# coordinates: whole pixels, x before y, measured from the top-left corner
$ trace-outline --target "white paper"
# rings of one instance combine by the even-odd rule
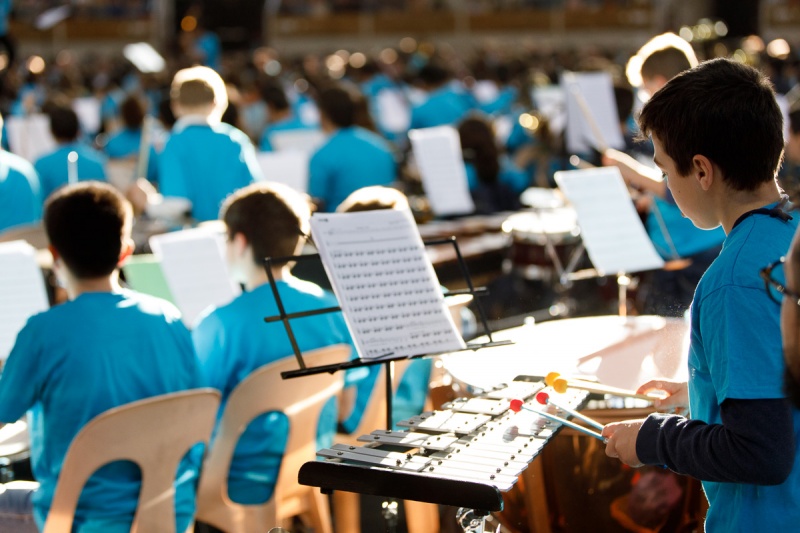
[[[73,99],[72,106],[78,117],[81,131],[87,134],[95,134],[100,130],[101,124],[101,105],[99,100],[95,97],[90,96]]]
[[[615,166],[580,170],[555,172],[555,180],[576,211],[581,230],[581,237],[594,267],[602,274],[630,273],[661,268],[665,264],[656,251],[638,215],[619,171]]]
[[[611,75],[605,72],[576,73],[568,72],[562,76],[561,84],[565,92],[567,117],[566,143],[568,152],[584,153],[593,148],[600,150],[606,147],[621,149],[625,146],[619,122]]]
[[[277,151],[298,151],[310,154],[323,144],[327,137],[323,131],[316,129],[298,129],[294,130],[281,130],[270,133],[269,138],[274,150]]]
[[[149,43],[143,42],[131,43],[124,46],[123,51],[123,56],[127,59],[142,73],[159,73],[165,69],[166,63],[164,59]]]
[[[563,132],[567,122],[566,99],[563,87],[555,85],[550,86],[536,87],[532,90],[532,98],[536,108],[539,111],[548,119],[550,130],[553,134],[558,135]]]
[[[71,7],[67,4],[62,6],[56,7],[43,12],[35,19],[34,25],[37,30],[44,31],[52,28],[69,17],[71,13]]]
[[[403,93],[400,89],[391,89],[387,88],[380,91],[376,97],[377,115],[377,119],[381,128],[386,131],[394,133],[401,133],[407,131],[410,126],[410,109]]]
[[[264,177],[266,181],[279,183],[287,185],[300,192],[307,193],[308,189],[309,169],[310,155],[306,152],[291,150],[278,152],[258,152],[257,158]]]
[[[8,135],[9,146],[11,151],[29,161],[33,162],[41,156],[54,150],[57,144],[50,130],[49,118],[44,113],[27,116],[8,116],[5,122]]]
[[[472,213],[475,207],[469,192],[465,167],[463,160],[458,132],[451,125],[438,127],[410,130],[409,135],[415,160],[422,180],[422,184],[434,214],[438,216],[458,215]]]
[[[160,260],[163,273],[175,301],[183,316],[183,322],[188,326],[192,326],[200,314],[208,307],[224,305],[240,294],[240,288],[230,279],[224,253],[224,234],[204,228],[196,228],[151,237],[149,242],[154,254]]]
[[[387,355],[406,356],[446,352],[462,349],[466,346],[457,331],[410,211],[406,210],[380,210],[341,214],[314,214],[311,219],[312,234],[361,358],[372,359]]]
[[[17,335],[30,316],[49,309],[49,303],[41,270],[36,260],[36,250],[25,241],[14,241],[0,244],[0,360],[5,361],[14,345]]]

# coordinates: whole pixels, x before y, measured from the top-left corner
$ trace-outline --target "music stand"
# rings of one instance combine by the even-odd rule
[[[290,323],[294,319],[341,311],[341,306],[329,307],[293,313],[287,313],[280,296],[272,270],[272,265],[316,259],[320,257],[317,253],[276,258],[265,258],[264,262],[271,289],[278,309],[278,315],[263,318],[268,323],[282,321],[299,367],[298,370],[282,372],[283,379],[291,379],[325,372],[329,373],[378,364],[386,364],[386,385],[387,408],[386,412],[387,430],[393,427],[392,414],[392,386],[393,362],[399,360],[416,359],[440,355],[442,353],[423,353],[410,356],[396,356],[391,353],[372,359],[357,359],[341,363],[307,368]],[[449,244],[453,246],[459,266],[468,288],[446,292],[444,296],[470,294],[474,298],[480,320],[489,342],[466,344],[466,348],[457,351],[473,351],[484,348],[511,344],[511,341],[494,341],[485,312],[476,296],[486,294],[486,289],[481,287],[477,288],[473,285],[466,263],[454,237],[423,242],[425,246],[432,246]]]

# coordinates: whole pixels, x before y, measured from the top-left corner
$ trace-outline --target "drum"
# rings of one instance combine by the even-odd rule
[[[503,232],[510,237],[509,257],[511,268],[521,274],[523,278],[534,280],[556,280],[571,262],[580,242],[580,232],[575,211],[570,207],[558,207],[556,208],[522,212],[511,215],[502,225]]]
[[[530,187],[524,191],[520,196],[520,202],[525,206],[537,209],[552,209],[566,206],[567,204],[561,192],[557,189],[534,187]]]
[[[606,457],[603,443],[566,428],[520,476],[517,486],[504,496],[505,510],[494,517],[507,529],[516,533],[563,531],[675,531],[688,524],[702,521],[704,500],[699,483],[659,468],[630,469],[617,460]],[[557,320],[498,331],[492,335],[493,340],[510,340],[516,344],[442,356],[442,367],[451,380],[456,396],[462,396],[512,380],[517,375],[546,376],[550,371],[569,376],[591,376],[603,384],[632,390],[648,380],[660,377],[679,380],[688,379],[688,324],[681,319],[646,316],[626,317],[603,316]],[[602,423],[647,416],[653,408],[641,400],[609,397],[606,401],[592,401],[583,412]]]

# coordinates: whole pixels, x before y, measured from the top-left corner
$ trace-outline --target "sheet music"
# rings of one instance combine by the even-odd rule
[[[314,214],[311,219],[312,234],[356,345],[361,358],[373,359],[386,355],[409,356],[458,350],[465,347],[446,306],[438,281],[409,210],[380,210],[340,214]]]
[[[281,130],[270,133],[269,138],[273,147],[276,152],[289,151],[298,151],[311,154],[324,143],[327,137],[322,130],[316,129],[298,129],[296,130]]]
[[[230,280],[224,253],[225,243],[223,234],[204,228],[196,228],[151,237],[149,243],[154,253],[161,263],[161,267],[175,301],[183,316],[183,322],[188,326],[193,325],[198,316],[208,307],[224,305],[240,294],[240,287]]]
[[[57,144],[50,130],[49,118],[43,114],[36,114],[27,116],[9,116],[5,120],[10,150],[14,153],[32,162],[42,155],[55,149]]]
[[[575,208],[581,229],[581,236],[594,267],[602,274],[630,273],[660,268],[665,264],[656,251],[636,211],[620,173],[615,166],[580,170],[555,172],[555,179],[561,190]]]
[[[377,119],[382,129],[389,132],[396,133],[401,133],[407,131],[410,126],[410,109],[403,93],[400,89],[387,88],[379,91],[376,98],[377,114]]]
[[[310,154],[308,152],[293,150],[276,152],[257,152],[257,159],[262,170],[263,175],[266,181],[275,182],[287,185],[300,192],[307,193],[308,189],[309,169]]]
[[[48,309],[49,303],[42,274],[36,259],[36,250],[25,241],[14,241],[0,244],[0,360],[5,361],[14,345],[17,335],[30,316]]]
[[[140,42],[136,43],[129,43],[123,47],[123,56],[127,59],[142,73],[158,73],[162,71],[166,68],[166,62],[162,56],[147,42]]]
[[[101,124],[101,105],[99,99],[90,95],[89,97],[82,97],[74,99],[72,103],[72,107],[78,117],[82,132],[89,134],[95,134],[100,130]]]
[[[548,118],[550,129],[556,136],[563,132],[567,122],[566,99],[564,88],[556,85],[549,85],[551,86],[535,87],[532,91],[532,99],[536,107],[544,116]]]
[[[451,125],[438,127],[410,130],[409,135],[413,152],[425,192],[433,211],[437,216],[460,215],[474,212],[475,207],[469,192],[465,167],[463,160],[458,132]]]
[[[576,153],[584,153],[593,148],[600,149],[605,146],[623,150],[625,145],[619,122],[611,75],[605,72],[593,72],[575,73],[569,72],[562,76],[561,85],[565,92],[567,117],[566,134],[567,150]]]

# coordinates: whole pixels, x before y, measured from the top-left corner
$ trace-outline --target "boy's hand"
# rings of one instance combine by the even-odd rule
[[[654,400],[654,406],[658,411],[663,412],[682,414],[687,414],[689,410],[688,389],[688,383],[662,379],[652,380],[642,385],[637,389],[637,393],[644,394],[649,392],[658,391],[667,393],[666,398]]]
[[[610,457],[617,458],[624,463],[632,467],[638,467],[643,466],[636,453],[636,441],[639,430],[644,422],[644,419],[638,419],[606,424],[601,434],[607,439],[606,450],[606,455]]]

